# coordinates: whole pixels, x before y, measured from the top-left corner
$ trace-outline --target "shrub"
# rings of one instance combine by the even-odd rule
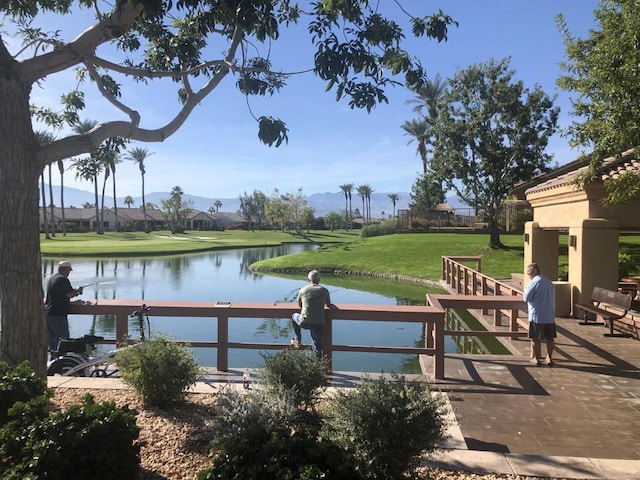
[[[443,437],[445,423],[443,419],[444,407],[442,400],[434,398],[426,385],[418,383],[408,383],[403,376],[395,376],[392,381],[382,378],[375,380],[364,378],[360,386],[353,391],[341,391],[331,397],[322,411],[323,417],[322,437],[333,439],[335,443],[351,453],[358,469],[365,478],[386,479],[403,479],[405,472],[415,468],[420,464],[423,453],[433,451],[436,441]]]
[[[9,421],[0,429],[0,477],[6,480],[15,480],[45,478],[57,479],[66,478],[90,478],[94,480],[118,480],[124,478],[137,478],[140,446],[138,442],[139,429],[136,425],[136,412],[127,408],[117,408],[113,402],[94,403],[92,395],[86,395],[83,404],[71,406],[66,412],[57,412],[47,417],[45,409],[46,399],[42,396],[25,403],[19,402],[10,411]]]
[[[345,451],[335,446],[331,441],[314,439],[303,432],[290,433],[289,429],[281,429],[270,433],[260,428],[255,428],[241,436],[222,439],[222,450],[215,455],[212,467],[202,471],[197,476],[197,480],[233,480],[237,479],[248,480],[318,480],[322,479],[343,480],[357,480],[361,478],[355,470]]]
[[[47,392],[47,386],[46,381],[40,378],[36,377],[28,362],[26,361],[15,367],[10,367],[8,363],[4,362],[0,362],[0,426],[6,422],[8,417],[8,410],[17,402],[26,402],[33,398],[45,395],[50,396]]]
[[[169,340],[160,334],[139,345],[119,351],[116,355],[116,363],[121,373],[122,382],[134,389],[140,396],[144,405],[149,406],[164,407],[172,403],[183,400],[187,389],[198,381],[203,375],[202,369],[197,364],[190,350],[174,341]]]
[[[328,368],[325,361],[319,361],[311,351],[302,350],[284,349],[273,355],[267,354],[262,354],[264,361],[264,367],[261,373],[260,379],[265,385],[266,391],[276,396],[280,395],[283,389],[292,392],[294,403],[299,406],[306,407],[312,406],[314,401],[320,394],[322,389],[327,383]]]
[[[398,222],[396,218],[392,219],[385,220],[379,223],[368,225],[363,227],[360,233],[360,237],[363,238],[378,236],[389,235],[393,234],[397,232]]]
[[[283,392],[278,396],[266,394],[264,390],[251,390],[249,394],[240,393],[232,388],[222,390],[217,394],[213,417],[210,424],[215,439],[247,436],[253,429],[258,428],[268,433],[275,431],[291,424],[296,408],[292,395]]]
[[[628,277],[640,267],[640,263],[633,257],[630,254],[618,253],[619,279]]]

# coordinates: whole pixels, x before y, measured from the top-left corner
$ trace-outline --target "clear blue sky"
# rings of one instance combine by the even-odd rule
[[[236,79],[227,78],[223,87],[214,91],[192,115],[180,131],[162,143],[132,145],[148,148],[153,154],[146,162],[145,189],[147,193],[167,191],[178,184],[186,193],[214,198],[235,198],[245,191],[261,190],[268,194],[276,187],[282,192],[292,192],[301,186],[306,194],[340,191],[339,184],[370,184],[376,192],[409,192],[421,167],[415,148],[399,126],[416,115],[406,101],[412,98],[412,92],[399,86],[387,92],[391,104],[378,106],[372,113],[350,110],[346,102],[335,103],[334,93],[324,93],[324,84],[311,74],[291,78],[282,93],[264,99],[251,97],[250,106],[254,116],[269,115],[281,118],[289,128],[289,143],[278,148],[265,147],[257,138],[257,125],[251,115],[245,98],[232,87]],[[441,9],[459,22],[459,27],[451,29],[448,42],[438,43],[427,39],[413,40],[406,45],[422,62],[430,76],[450,77],[458,69],[493,58],[500,59],[510,55],[516,78],[531,88],[537,83],[550,95],[558,95],[556,103],[561,107],[560,126],[567,126],[571,120],[568,96],[554,85],[560,73],[559,64],[565,57],[564,47],[555,23],[555,15],[563,13],[573,36],[583,37],[594,24],[593,10],[598,0],[463,0],[449,1],[403,0],[403,4],[413,15],[424,15]],[[133,100],[142,114],[142,127],[151,128],[161,125],[177,107],[174,95],[166,82],[160,88],[149,86],[124,92],[123,101]],[[311,68],[312,52],[306,32],[283,31],[280,40],[272,46],[273,65],[291,71]],[[117,166],[118,196],[140,196],[140,173],[130,161]],[[48,104],[59,95],[61,85],[68,89],[71,76],[58,74],[33,90],[33,101]],[[90,86],[86,90],[89,107],[83,117],[100,121],[115,120],[114,109],[99,99]],[[547,148],[559,165],[576,158],[578,152],[571,150],[566,139],[556,136]],[[52,25],[62,30],[65,39],[71,39],[90,25],[74,14],[72,22],[56,20]],[[91,183],[73,180],[74,173],[65,175],[65,185],[92,191]],[[394,18],[402,20],[391,0],[381,0],[382,7],[392,9]],[[59,178],[54,174],[54,184],[59,184]]]

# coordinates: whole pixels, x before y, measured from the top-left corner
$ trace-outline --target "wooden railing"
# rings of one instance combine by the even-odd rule
[[[519,324],[524,328],[528,328],[528,322],[519,318],[518,311],[527,311],[526,305],[522,300],[522,290],[514,286],[487,276],[481,273],[481,256],[442,256],[442,278],[452,290],[459,294],[457,297],[459,302],[470,302],[463,299],[469,296],[483,297],[474,303],[475,307],[465,307],[480,309],[483,314],[490,314],[491,309],[493,313],[493,326],[502,326],[502,319],[505,315],[509,320],[509,325],[514,337],[518,335],[517,328]],[[476,269],[470,267],[461,262],[475,262]],[[505,300],[490,301],[491,297],[498,298],[510,297]],[[459,303],[460,307],[451,308],[466,308]]]
[[[340,304],[331,309],[327,309],[324,338],[324,352],[331,370],[333,352],[364,352],[427,355],[434,356],[433,377],[440,379],[444,378],[444,311],[433,306],[350,305]],[[230,349],[244,349],[277,350],[287,348],[289,343],[267,343],[239,342],[229,338],[229,319],[264,318],[290,318],[299,308],[297,304],[291,303],[200,302],[181,302],[145,300],[145,304],[151,307],[150,315],[154,317],[201,317],[205,321],[216,321],[217,340],[200,340],[187,342],[193,347],[217,348],[217,371],[228,371],[228,357]],[[410,322],[425,324],[425,346],[416,347],[353,345],[334,344],[333,327],[334,322],[343,320],[356,321]],[[86,315],[114,315],[116,319],[116,338],[106,339],[106,343],[116,343],[125,339],[128,335],[129,314],[140,307],[141,301],[123,300],[95,300],[72,304],[70,313]]]

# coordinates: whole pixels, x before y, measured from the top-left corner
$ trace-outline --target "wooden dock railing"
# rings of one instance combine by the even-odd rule
[[[404,306],[340,304],[334,309],[327,309],[324,338],[324,353],[332,370],[332,352],[363,352],[429,355],[434,357],[433,372],[434,378],[444,378],[444,311],[432,306]],[[151,307],[150,316],[155,317],[201,317],[205,321],[216,322],[217,340],[200,340],[187,342],[193,347],[217,348],[217,371],[228,371],[228,355],[230,349],[244,349],[277,350],[289,347],[289,343],[273,343],[239,342],[229,338],[229,319],[264,318],[289,318],[300,308],[294,303],[197,302],[181,302],[144,300],[145,304]],[[343,345],[334,343],[333,332],[334,322],[343,320],[358,321],[408,322],[425,324],[425,331],[431,336],[422,347],[381,346],[361,345]],[[88,315],[114,315],[116,319],[116,338],[108,339],[106,343],[116,343],[125,339],[128,335],[129,314],[140,307],[141,302],[129,300],[94,300],[92,301],[73,303],[70,313]]]

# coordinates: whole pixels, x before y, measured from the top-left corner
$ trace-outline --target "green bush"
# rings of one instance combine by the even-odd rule
[[[398,225],[398,219],[391,219],[385,220],[379,223],[368,225],[363,227],[360,233],[361,238],[366,238],[370,237],[386,235],[390,235],[396,233]]]
[[[13,406],[16,402],[26,402],[33,398],[45,395],[50,396],[47,392],[47,386],[46,381],[40,378],[36,377],[28,362],[26,361],[15,367],[10,367],[8,363],[4,362],[0,362],[0,427],[7,421],[9,408]]]
[[[352,454],[357,468],[365,478],[378,479],[405,479],[404,473],[413,469],[420,464],[423,454],[434,450],[436,441],[443,437],[445,423],[443,419],[444,407],[443,401],[432,396],[426,384],[406,382],[404,376],[396,377],[392,380],[364,378],[360,386],[352,391],[340,391],[331,397],[322,411],[323,419],[322,436],[333,440],[337,444]]]
[[[139,429],[136,425],[136,412],[127,408],[117,408],[113,402],[94,403],[92,395],[86,395],[83,404],[71,406],[66,412],[59,412],[46,416],[46,398],[42,396],[25,403],[19,402],[10,409],[9,421],[0,429],[0,477],[5,480],[82,478],[97,480],[118,480],[124,478],[135,478],[138,471],[140,446],[138,442]]]
[[[217,393],[213,417],[210,424],[214,439],[240,437],[249,436],[249,432],[257,428],[269,433],[292,424],[297,407],[291,394],[283,391],[279,396],[268,394],[263,390],[251,390],[248,394],[240,393],[232,388],[226,388]]]
[[[623,253],[619,253],[618,255],[619,275],[619,279],[630,277],[632,273],[636,272],[640,267],[640,263],[635,258],[628,254]]]
[[[213,466],[197,474],[197,480],[318,480],[322,479],[343,480],[357,480],[361,478],[355,470],[345,451],[335,446],[331,441],[314,439],[303,432],[292,433],[287,429],[281,429],[270,433],[257,427],[239,436],[223,439],[221,444],[222,448],[213,458]]]
[[[269,354],[262,354],[264,361],[264,367],[261,372],[260,379],[264,384],[267,392],[277,396],[281,395],[283,389],[291,392],[296,405],[304,407],[312,406],[327,383],[328,368],[326,362],[322,360],[318,360],[313,352],[305,350],[284,349],[273,355]]]
[[[134,389],[140,396],[145,406],[164,407],[178,401],[184,400],[187,389],[198,381],[203,376],[203,371],[197,364],[190,349],[168,339],[160,334],[139,345],[119,351],[116,355],[116,361],[123,382]]]

